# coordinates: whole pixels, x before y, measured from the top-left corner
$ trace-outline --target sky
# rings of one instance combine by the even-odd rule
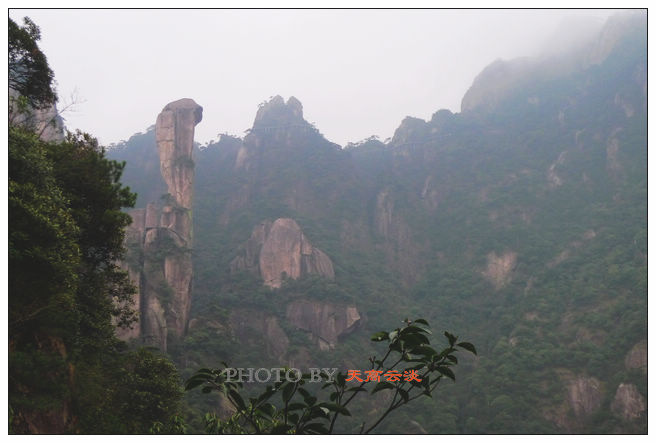
[[[158,114],[167,103],[187,96],[204,107],[203,120],[196,128],[196,141],[204,144],[224,133],[240,136],[252,125],[258,105],[274,95],[295,96],[303,103],[305,119],[314,124],[328,139],[343,146],[377,134],[382,140],[391,137],[405,115],[427,119],[440,108],[460,112],[460,101],[478,73],[494,60],[537,55],[546,51],[566,49],[582,30],[601,25],[615,10],[193,10],[36,10],[12,9],[9,16],[17,22],[27,15],[41,28],[41,46],[56,77],[59,102],[67,128],[88,131],[106,145],[124,140],[154,124]]]

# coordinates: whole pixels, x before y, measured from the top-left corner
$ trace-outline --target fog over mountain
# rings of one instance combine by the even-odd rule
[[[10,433],[159,434],[328,433],[347,434],[646,434],[648,430],[648,70],[647,11],[503,10],[339,10],[26,11],[42,28],[43,46],[63,92],[78,83],[87,101],[64,122],[69,130],[79,125],[93,136],[65,134],[52,97],[48,65],[35,45],[39,30],[27,20],[23,28],[10,21],[10,64],[15,81],[10,103],[9,176],[10,227],[9,356]],[[308,374],[299,380],[234,383],[228,377],[237,368],[268,371],[287,367]],[[309,381],[316,368],[334,370],[323,384]],[[92,136],[114,142],[101,148]]]
[[[161,333],[161,324],[180,324],[166,308],[143,308],[162,298],[153,288],[162,277],[147,252],[163,250],[174,267],[187,252],[164,248],[149,233],[171,227],[171,201],[161,181],[157,158],[169,158],[153,128],[117,145],[109,156],[127,162],[123,181],[139,193],[134,230],[142,240],[130,246],[138,260],[129,265],[141,284],[142,340],[168,350],[187,372],[202,362],[228,358],[241,364],[317,365],[336,361],[343,368],[355,366],[356,355],[370,355],[365,338],[406,311],[468,336],[479,348],[479,358],[462,360],[463,385],[443,387],[441,402],[410,410],[423,429],[432,433],[642,433],[646,424],[646,122],[647,98],[645,14],[612,15],[601,27],[579,27],[574,45],[562,37],[535,57],[496,58],[476,75],[461,100],[461,113],[435,107],[430,118],[404,117],[387,142],[372,138],[340,148],[319,124],[313,125],[307,116],[313,112],[301,95],[275,96],[252,109],[252,124],[244,137],[225,136],[196,150],[193,207],[193,291],[177,291],[169,306],[191,305],[185,341],[178,332]],[[387,432],[404,432],[409,416],[401,416],[381,428]],[[165,194],[160,222],[155,203]],[[201,101],[204,122],[211,112]],[[171,288],[188,282],[172,278]],[[189,398],[196,407],[205,400]]]
[[[69,128],[82,128],[95,134],[103,144],[111,144],[148,127],[162,103],[189,96],[204,104],[209,116],[197,127],[197,141],[204,143],[216,138],[219,131],[241,136],[250,125],[251,106],[277,95],[303,97],[309,122],[315,122],[329,138],[342,146],[376,134],[384,140],[407,114],[428,119],[437,107],[459,112],[461,98],[477,74],[494,59],[534,55],[546,47],[559,51],[600,25],[613,11],[591,10],[88,10],[10,10],[10,15],[15,21],[29,14],[42,29],[42,46],[55,73],[61,100],[65,104],[74,93],[79,103],[64,114]]]

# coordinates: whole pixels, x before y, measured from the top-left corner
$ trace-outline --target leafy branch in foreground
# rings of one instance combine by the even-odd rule
[[[321,373],[323,383],[319,395],[323,392],[327,400],[321,401],[305,388],[316,374],[305,373],[291,380],[287,378],[266,387],[263,393],[246,401],[239,392],[243,387],[243,382],[233,380],[235,370],[225,364],[223,369],[199,369],[185,384],[186,391],[200,387],[203,393],[219,392],[225,396],[234,409],[234,414],[225,421],[212,414],[205,415],[207,432],[226,434],[240,433],[273,434],[279,433],[296,434],[331,434],[340,415],[351,416],[347,406],[361,393],[366,392],[374,396],[385,390],[392,390],[391,400],[380,416],[372,424],[362,423],[360,433],[366,434],[372,431],[393,411],[422,396],[432,397],[432,393],[443,378],[456,379],[452,367],[458,364],[457,351],[463,350],[476,354],[475,346],[467,342],[458,342],[458,337],[444,331],[449,346],[439,351],[430,346],[428,323],[424,318],[411,321],[406,319],[404,327],[388,332],[377,332],[370,340],[377,342],[388,341],[388,349],[381,359],[370,357],[370,370],[366,371],[368,377],[359,378],[356,370],[346,375],[340,372],[333,377]],[[382,381],[382,374],[397,374],[396,378],[388,375],[387,381]],[[347,383],[354,380],[360,382],[356,385]]]

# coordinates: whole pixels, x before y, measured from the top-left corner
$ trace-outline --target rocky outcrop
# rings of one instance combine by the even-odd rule
[[[621,132],[623,128],[614,128],[607,141],[606,150],[606,168],[609,175],[612,179],[617,179],[623,171],[622,165],[619,160],[620,146],[617,134]]]
[[[421,245],[414,241],[411,229],[408,225],[401,211],[396,210],[395,194],[387,187],[378,192],[376,198],[374,220],[374,226],[375,232],[382,241],[381,246],[389,267],[400,274],[405,284],[410,285],[418,281],[424,269],[425,263],[422,257],[426,252],[426,245]]]
[[[162,176],[168,187],[168,191],[177,205],[183,208],[191,208],[193,189],[194,167],[192,157],[194,132],[195,126],[202,120],[202,108],[190,99],[182,99],[168,104],[158,116],[156,124],[156,138],[160,159],[160,164]]]
[[[568,396],[569,404],[574,413],[578,417],[586,417],[597,411],[601,407],[603,396],[599,380],[593,377],[589,377],[579,376],[569,382],[568,389]]]
[[[25,109],[18,105],[18,100],[19,94],[13,89],[9,87],[9,107],[8,111],[10,124],[23,127],[33,131],[43,140],[49,142],[60,142],[64,140],[64,123],[55,103],[43,108],[33,108],[28,105]]]
[[[140,312],[140,322],[131,331],[119,330],[116,335],[125,339],[140,337],[148,344],[166,350],[168,333],[180,338],[185,333],[191,304],[192,272],[191,250],[192,240],[192,224],[191,207],[193,196],[194,164],[192,156],[195,125],[202,120],[202,108],[190,99],[182,99],[168,104],[158,116],[155,130],[160,162],[160,170],[168,191],[162,202],[150,202],[145,209],[136,209],[130,213],[133,221],[126,234],[126,241],[129,251],[126,265],[133,284],[138,287],[135,303]]]
[[[516,265],[517,254],[512,251],[508,251],[498,256],[496,252],[492,252],[487,255],[487,264],[486,268],[482,273],[485,278],[498,290],[505,286],[512,279],[512,272]]]
[[[646,409],[646,402],[643,396],[639,392],[637,388],[634,384],[627,384],[621,383],[618,387],[615,396],[611,405],[611,411],[617,416],[626,420],[633,420],[639,418]]]
[[[400,125],[396,130],[390,142],[390,146],[397,148],[410,144],[423,141],[429,134],[429,126],[426,121],[418,118],[408,116],[403,119]]]
[[[647,341],[641,341],[635,344],[632,348],[627,354],[625,358],[625,367],[628,369],[640,369],[643,373],[647,373]]]
[[[230,315],[229,322],[231,331],[241,343],[250,342],[259,344],[264,342],[267,354],[271,357],[276,358],[282,364],[286,363],[285,356],[289,346],[289,339],[279,324],[277,317],[256,311],[248,310],[233,310]]]
[[[353,331],[359,325],[361,318],[360,314],[355,306],[343,306],[335,305],[318,301],[302,300],[297,300],[292,302],[287,306],[286,313],[286,318],[291,324],[300,329],[311,333],[313,338],[322,350],[326,350],[334,348],[338,341],[338,338]]]
[[[274,288],[279,288],[284,278],[298,279],[306,275],[318,275],[330,279],[334,279],[334,271],[332,262],[326,254],[313,246],[305,236],[294,219],[280,218],[272,222],[266,221],[255,227],[250,238],[242,247],[242,252],[231,263],[231,269],[232,273],[245,270],[255,273],[263,279],[264,285]]]
[[[462,98],[461,107],[462,112],[467,112],[476,109],[481,109],[485,111],[491,110],[497,106],[499,102],[523,80],[531,75],[535,69],[535,64],[533,60],[526,58],[521,58],[510,61],[497,60],[486,67],[475,79],[472,85]]]
[[[252,127],[244,138],[242,145],[238,150],[234,165],[235,169],[249,171],[257,170],[262,171],[270,166],[265,160],[272,151],[282,155],[295,155],[299,152],[321,149],[325,149],[336,153],[340,151],[340,146],[326,140],[313,125],[303,118],[303,107],[300,101],[294,97],[290,97],[286,103],[281,96],[277,95],[260,104]]]
[[[257,112],[253,126],[254,129],[259,129],[284,125],[303,124],[307,124],[303,117],[303,108],[301,102],[293,96],[288,99],[287,104],[282,97],[278,95],[273,97],[268,101],[261,104]]]

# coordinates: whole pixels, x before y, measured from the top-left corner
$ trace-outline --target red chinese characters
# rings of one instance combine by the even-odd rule
[[[364,376],[360,370],[348,370],[346,381],[369,382],[371,381],[380,382],[382,377],[386,382],[398,382],[403,381],[407,382],[414,381],[421,382],[422,380],[416,370],[404,370],[402,373],[398,370],[390,370],[386,372],[379,370],[372,370],[374,369],[364,371]]]

